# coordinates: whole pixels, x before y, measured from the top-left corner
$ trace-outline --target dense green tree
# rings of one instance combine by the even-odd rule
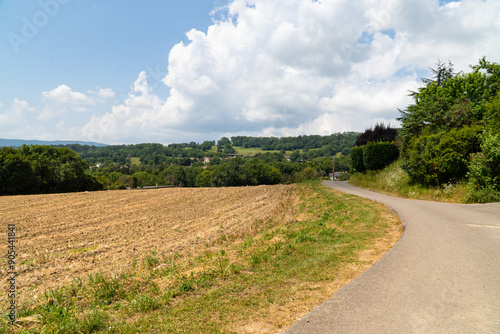
[[[363,153],[363,147],[353,147],[351,151],[351,158],[352,168],[354,172],[362,173],[366,171],[366,168],[364,164]]]
[[[225,143],[223,152],[227,154],[232,154],[236,153],[236,151],[231,144],[226,144]]]
[[[188,157],[186,157],[178,159],[178,163],[176,164],[183,166],[190,166],[192,164],[192,160]]]
[[[195,187],[196,185],[196,179],[198,175],[204,171],[205,170],[201,167],[193,167],[189,168],[186,168],[186,177],[185,175],[186,182],[185,186],[188,187]]]
[[[208,170],[204,170],[204,171],[197,175],[195,179],[195,186],[198,187],[208,187],[212,186],[212,173]]]
[[[12,148],[9,147],[5,147],[0,150],[0,194],[5,195],[36,193],[39,189],[39,181],[35,175],[27,158]]]
[[[290,155],[290,161],[292,162],[296,162],[300,160],[301,159],[301,155],[299,150],[297,150],[293,151]]]
[[[175,166],[170,166],[164,169],[160,174],[161,177],[166,181],[168,185],[172,185],[180,187],[184,186],[187,184],[186,173],[186,168],[182,167],[183,166],[173,165]]]
[[[499,133],[500,131],[500,91],[499,91],[496,96],[492,97],[488,103],[486,105],[486,111],[485,120],[487,123],[489,130],[495,133]]]
[[[220,146],[224,147],[226,144],[230,144],[230,145],[232,144],[230,139],[226,137],[223,137],[217,141],[217,145]]]
[[[394,143],[384,142],[377,142],[375,143],[369,143],[363,146],[363,161],[364,167],[368,170],[376,170],[381,169],[385,167],[394,161],[399,157],[399,151],[397,147]]]
[[[316,150],[309,150],[307,154],[307,159],[309,160],[313,160],[319,156],[318,151]]]
[[[309,167],[305,167],[302,171],[298,172],[297,171],[294,175],[295,182],[302,182],[304,181],[313,179],[317,177],[318,176],[317,172],[314,168],[307,166]]]
[[[481,151],[472,155],[472,160],[469,167],[468,175],[468,181],[471,189],[468,195],[471,202],[487,202],[500,201],[500,133],[494,134],[489,131],[482,134]]]
[[[456,182],[466,176],[468,168],[468,162],[472,154],[479,151],[481,127],[476,126],[474,127],[466,127],[459,129],[454,129],[436,134],[423,135],[413,138],[408,145],[408,155],[405,164],[405,168],[414,182],[420,183],[426,185],[438,185],[450,182]]]
[[[127,175],[123,174],[111,185],[110,189],[120,189],[133,188],[137,188],[138,184],[137,179],[132,175]]]
[[[488,150],[490,146],[485,143],[497,142],[482,133],[487,129],[492,136],[500,130],[500,64],[492,63],[483,58],[477,65],[471,66],[472,72],[455,74],[451,64],[439,63],[432,79],[423,79],[424,85],[412,94],[414,103],[401,112],[400,120],[402,124],[400,134],[402,139],[401,154],[405,160],[403,166],[414,182],[426,185],[437,185],[449,182],[455,182],[468,177],[476,199],[484,197],[479,187],[495,190],[493,184],[495,167],[487,162],[486,156],[495,156],[491,149],[487,155],[483,150]],[[483,165],[489,166],[483,169]]]
[[[350,151],[348,155],[344,155],[342,154],[338,156],[335,157],[335,170],[337,171],[346,172],[350,172],[351,161],[350,156]]]
[[[213,145],[214,147],[215,145],[215,141],[205,141],[200,145],[200,149],[205,152],[211,149]]]
[[[0,176],[4,184],[0,194],[48,193],[55,192],[66,192],[103,189],[103,185],[94,177],[88,174],[88,165],[77,153],[67,148],[56,148],[49,146],[32,145],[32,146],[24,145],[18,149],[8,148],[3,148],[0,152]]]
[[[371,142],[394,142],[396,139],[398,133],[397,129],[383,123],[378,123],[373,127],[369,128],[359,135],[356,141],[356,146],[362,146],[367,144]]]
[[[282,175],[281,171],[277,168],[264,163],[262,160],[256,159],[252,159],[244,166],[243,173],[243,184],[248,185],[271,184],[275,184],[280,183],[282,179]]]
[[[156,184],[156,178],[152,175],[149,173],[142,171],[140,171],[133,174],[133,178],[137,180],[137,187],[151,186],[155,186]]]
[[[486,110],[486,103],[497,94],[500,83],[500,65],[488,62],[484,57],[477,66],[472,66],[472,72],[453,75],[453,69],[448,67],[441,63],[438,64],[438,69],[433,71],[437,74],[433,79],[424,79],[425,85],[412,93],[415,103],[401,111],[401,115],[398,119],[402,124],[401,134],[403,141],[403,150],[408,141],[414,136],[418,136],[425,130],[432,133],[436,133],[475,124],[479,124],[484,121]]]

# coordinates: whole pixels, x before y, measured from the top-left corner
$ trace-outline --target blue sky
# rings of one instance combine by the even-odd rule
[[[20,99],[29,99],[35,105],[42,91],[48,91],[63,83],[77,91],[84,91],[92,89],[110,87],[119,95],[128,94],[131,85],[140,71],[151,68],[153,73],[161,75],[166,73],[169,52],[174,45],[186,39],[185,33],[191,29],[206,30],[211,23],[210,11],[215,7],[222,5],[222,1],[198,0],[168,1],[101,1],[97,0],[43,1],[28,1],[0,0],[0,36],[5,37],[0,40],[0,102],[7,102],[16,97]],[[23,28],[26,24],[23,18],[34,24],[36,19],[43,23],[43,17],[50,17],[42,27],[34,26],[38,31],[24,40],[19,40],[14,37],[9,38],[9,34],[13,33],[23,38]],[[161,84],[162,93],[168,93],[167,87]],[[53,13],[53,17],[39,13]]]
[[[84,88],[89,84],[114,85],[124,80],[131,81],[136,77],[137,72],[147,67],[161,64],[165,67],[170,49],[180,41],[186,40],[185,33],[192,28],[206,30],[211,22],[209,14],[215,2],[199,0],[167,1],[109,1],[89,0],[83,1],[73,0],[61,5],[58,1],[24,1],[2,0],[0,4],[0,26],[2,30],[1,48],[2,72],[13,78],[16,74],[25,77],[29,77],[50,87],[63,81],[70,80],[70,84]],[[19,44],[10,42],[8,33],[14,33],[23,37],[24,17],[34,24],[34,17],[47,17],[34,15],[45,11],[40,3],[50,4],[57,3],[59,8],[51,6],[55,17],[50,17],[47,24],[39,28],[33,38],[28,37],[27,42]],[[32,83],[36,91],[40,88],[39,83]],[[127,76],[126,73],[135,73]]]
[[[361,131],[378,121],[395,122],[399,110],[412,102],[406,94],[420,85],[420,80],[437,61],[451,59],[457,70],[465,70],[483,56],[500,63],[500,1],[489,0],[437,1],[386,0],[332,1],[292,0],[149,0],[145,1],[51,0],[30,1],[0,0],[0,138],[97,141],[111,144],[149,142],[167,143],[210,140],[232,135],[279,136],[307,134],[326,134],[343,131]]]

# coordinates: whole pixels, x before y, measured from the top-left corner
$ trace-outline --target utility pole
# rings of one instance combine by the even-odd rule
[[[334,180],[335,176],[334,177],[335,171],[335,156],[333,157],[332,172],[332,181]]]

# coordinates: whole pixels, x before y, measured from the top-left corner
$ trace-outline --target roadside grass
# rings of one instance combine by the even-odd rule
[[[76,279],[69,285],[46,291],[40,298],[35,297],[19,307],[17,328],[0,325],[0,333],[14,332],[21,333],[251,333],[279,332],[286,329],[315,306],[328,298],[335,291],[368,268],[384,254],[401,236],[402,228],[398,217],[384,206],[370,201],[334,191],[315,181],[298,185],[294,188],[296,201],[283,206],[274,218],[266,221],[256,221],[249,233],[234,235],[223,235],[213,244],[205,245],[205,251],[197,257],[175,254],[158,254],[154,247],[140,258],[132,259],[128,270],[119,273],[103,272]]]
[[[469,190],[465,183],[451,184],[445,184],[438,187],[423,187],[419,185],[414,185],[410,184],[410,179],[407,173],[401,168],[402,160],[398,160],[393,163],[382,170],[378,171],[368,171],[365,173],[355,173],[351,174],[349,181],[352,185],[371,190],[395,196],[416,199],[434,201],[460,203],[466,203]]]

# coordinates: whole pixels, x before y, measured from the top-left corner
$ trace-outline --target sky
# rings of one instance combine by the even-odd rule
[[[413,102],[407,93],[423,85],[421,79],[433,75],[428,71],[439,61],[452,61],[456,72],[467,71],[484,56],[490,61],[500,62],[500,1],[496,0],[228,0],[22,0],[0,0],[0,139],[79,140],[112,144],[200,142],[238,135],[269,136],[327,135],[347,131],[362,131],[379,122],[398,126],[399,111]]]

